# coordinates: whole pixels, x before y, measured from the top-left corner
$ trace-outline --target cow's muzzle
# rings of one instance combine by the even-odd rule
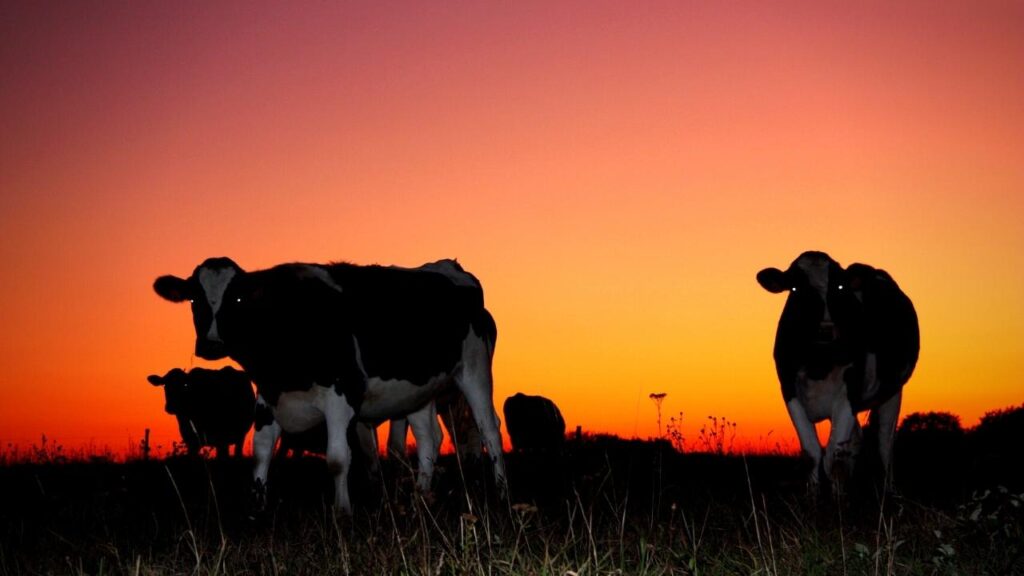
[[[219,360],[227,357],[227,352],[223,342],[211,340],[197,340],[195,351],[196,356],[206,360]]]
[[[816,336],[816,341],[821,344],[832,343],[838,339],[838,332],[834,323],[830,322],[824,322],[819,325]]]

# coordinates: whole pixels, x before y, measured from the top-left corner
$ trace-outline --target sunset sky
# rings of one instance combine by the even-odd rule
[[[127,447],[151,427],[154,444],[170,445],[177,427],[145,375],[209,364],[192,356],[194,334],[188,307],[162,301],[150,287],[159,274],[186,276],[207,256],[228,256],[252,271],[288,261],[413,265],[451,256],[481,279],[500,333],[495,360],[496,405],[517,391],[548,396],[559,405],[570,428],[647,438],[659,433],[651,392],[665,392],[662,426],[681,412],[689,446],[712,414],[737,423],[737,444],[795,443],[770,354],[784,297],[763,291],[753,277],[764,266],[786,267],[804,249],[824,250],[845,265],[859,260],[888,270],[914,301],[921,321],[922,353],[906,392],[903,411],[952,411],[969,427],[987,410],[1024,403],[1024,2],[577,2],[5,2],[0,7],[0,448],[38,443],[42,434],[68,447]]]

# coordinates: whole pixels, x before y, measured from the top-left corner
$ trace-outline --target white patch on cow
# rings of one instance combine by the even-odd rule
[[[209,305],[213,316],[206,338],[211,341],[222,342],[218,332],[216,318],[222,304],[225,291],[237,272],[234,268],[229,267],[223,268],[211,268],[203,267],[198,272],[198,280]]]
[[[823,257],[804,254],[795,263],[805,274],[809,284],[821,296],[823,301],[826,301],[829,283],[829,271],[831,263],[829,259]]]
[[[297,433],[306,431],[324,422],[325,418],[328,394],[334,394],[332,389],[314,385],[308,390],[282,392],[274,409],[274,417],[284,431],[290,433]]]
[[[814,380],[806,379],[805,373],[801,371],[798,377],[796,388],[796,397],[802,405],[810,421],[816,423],[832,417],[834,404],[839,399],[846,399],[847,387],[844,378],[844,374],[849,365],[841,367],[835,367],[823,380]]]
[[[360,418],[373,422],[380,422],[394,417],[403,416],[420,409],[453,383],[452,373],[440,373],[423,385],[417,385],[405,380],[392,379],[368,378],[367,387],[360,410]]]

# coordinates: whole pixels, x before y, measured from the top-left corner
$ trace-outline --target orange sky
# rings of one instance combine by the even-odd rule
[[[227,255],[251,270],[293,260],[414,265],[453,256],[481,279],[500,334],[495,364],[497,404],[516,391],[546,395],[559,403],[569,427],[645,438],[658,433],[651,392],[666,392],[662,419],[682,413],[691,446],[709,414],[736,421],[741,442],[794,442],[770,356],[783,298],[766,293],[753,281],[757,269],[787,266],[803,249],[825,250],[842,263],[867,262],[890,271],[916,303],[922,326],[922,359],[905,395],[904,411],[953,410],[971,426],[984,411],[1024,402],[1020,335],[1024,330],[1024,226],[1024,4],[1009,2],[649,2],[580,2],[211,3],[5,3],[0,9],[0,445],[37,443],[43,433],[67,446],[107,445],[120,450],[152,427],[155,443],[169,444],[177,430],[145,375],[204,363],[192,357],[193,332],[187,307],[164,303],[150,289],[158,274],[186,275],[207,256]]]

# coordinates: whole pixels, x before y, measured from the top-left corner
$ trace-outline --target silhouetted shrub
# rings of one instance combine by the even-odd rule
[[[976,473],[985,488],[995,484],[1008,486],[1018,489],[1024,486],[1024,472],[1019,464],[1024,460],[1024,443],[1020,442],[1024,435],[1024,405],[987,412],[981,419],[978,425],[968,432],[968,442]]]
[[[963,441],[965,433],[958,416],[947,412],[917,412],[907,416],[900,425],[897,435],[897,441],[904,443],[941,446]]]
[[[907,415],[898,429],[895,449],[897,486],[926,498],[950,495],[963,490],[966,435],[958,416],[945,412],[920,412]]]

